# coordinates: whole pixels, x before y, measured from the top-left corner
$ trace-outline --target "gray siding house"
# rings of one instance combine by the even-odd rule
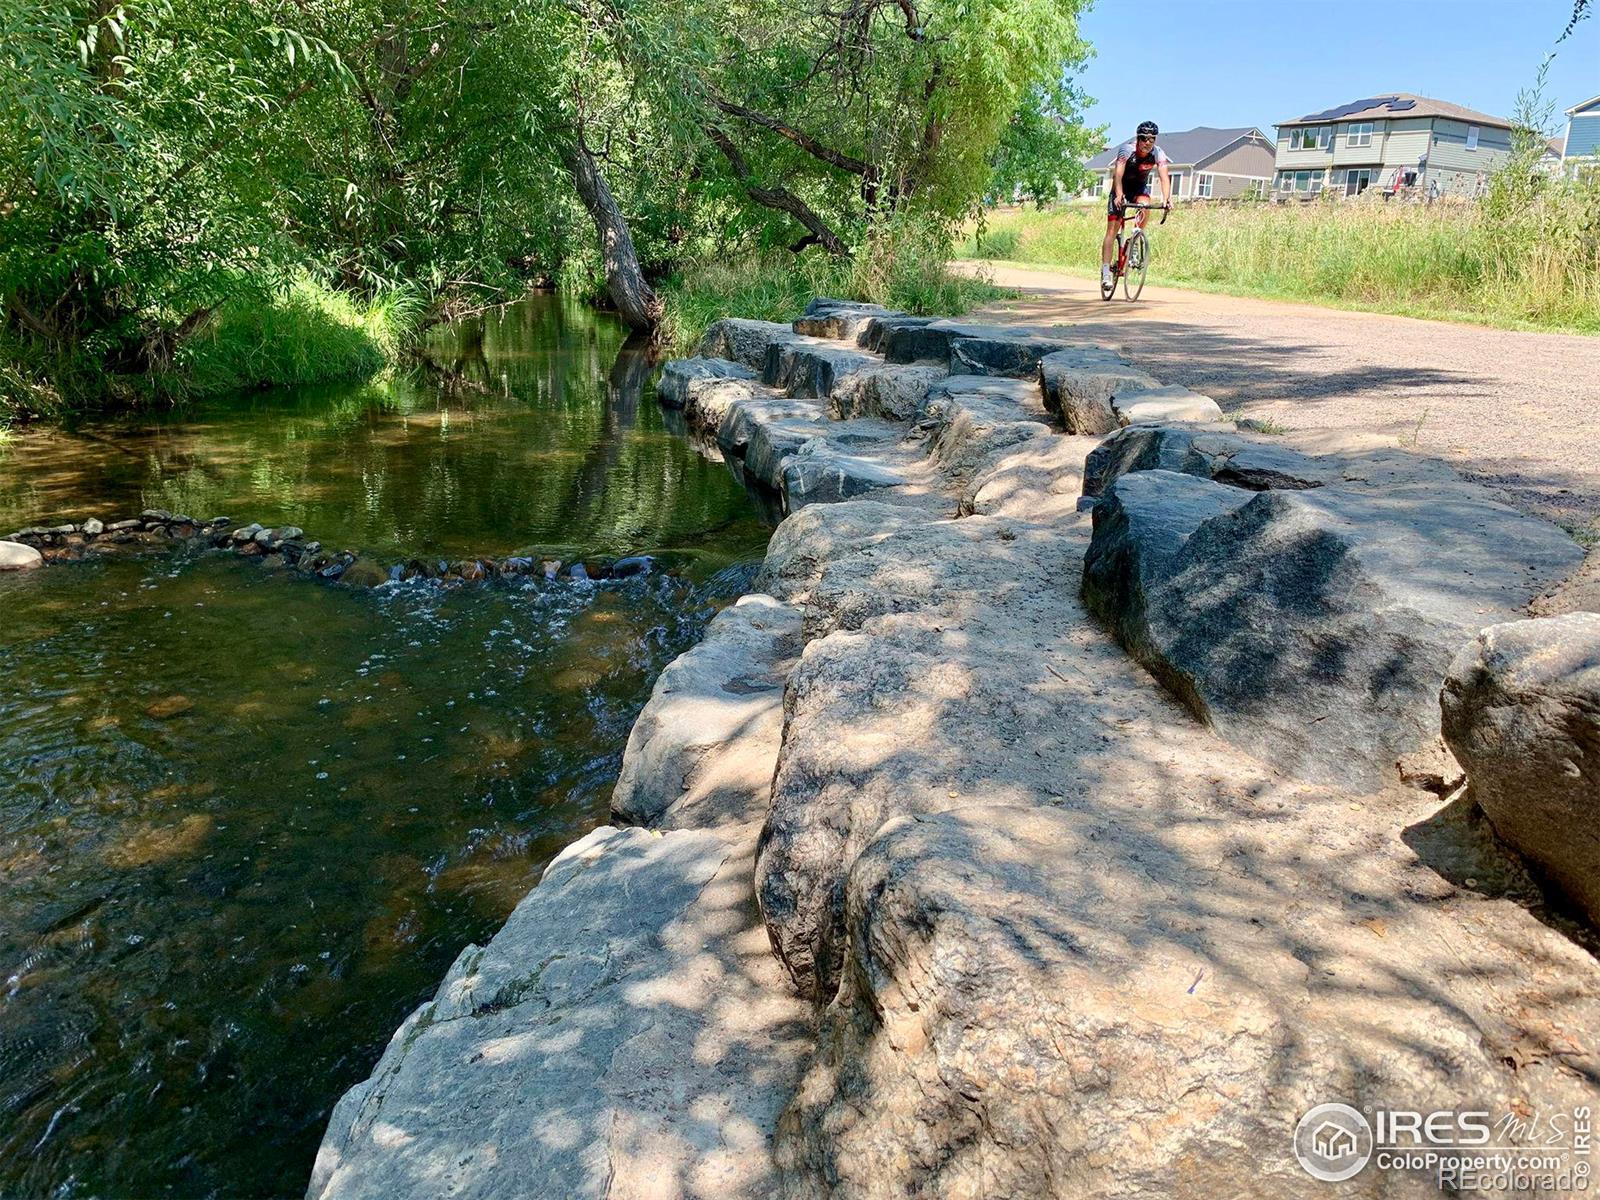
[[[1270,141],[1259,128],[1197,128],[1158,136],[1157,143],[1168,155],[1174,200],[1224,198],[1237,196],[1253,190],[1264,192],[1273,176],[1273,153]],[[1118,146],[1113,146],[1090,159],[1085,165],[1096,177],[1089,194],[1106,196]]]
[[[1403,92],[1355,101],[1279,124],[1273,189],[1279,196],[1311,196],[1330,188],[1350,197],[1372,187],[1436,190],[1443,195],[1477,195],[1488,175],[1507,160],[1511,149],[1511,122],[1446,102]]]
[[[1596,96],[1566,110],[1567,126],[1561,149],[1562,164],[1568,172],[1576,172],[1582,165],[1600,165],[1600,96]]]

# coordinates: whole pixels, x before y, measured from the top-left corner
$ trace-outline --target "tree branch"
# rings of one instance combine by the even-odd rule
[[[813,156],[840,169],[870,180],[875,180],[878,173],[873,165],[830,148],[810,136],[778,119],[734,103],[708,89],[708,97],[712,105],[725,114],[739,118],[777,133]]]
[[[804,201],[785,188],[765,188],[755,182],[748,161],[726,133],[713,125],[706,125],[705,131],[727,160],[749,196],[763,206],[789,214],[809,231],[810,240],[822,244],[829,253],[838,257],[849,257],[849,251],[843,242]],[[808,243],[803,238],[799,248]]]

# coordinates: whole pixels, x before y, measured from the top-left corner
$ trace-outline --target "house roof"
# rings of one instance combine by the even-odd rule
[[[1565,137],[1555,137],[1547,139],[1547,153],[1552,154],[1558,158],[1563,157],[1565,149]]]
[[[1598,95],[1565,110],[1565,114],[1568,118],[1600,105],[1600,95]]]
[[[1280,128],[1285,126],[1330,123],[1355,119],[1399,117],[1439,117],[1510,129],[1511,123],[1506,119],[1486,114],[1444,101],[1401,92],[1362,99],[1279,123]]]
[[[1174,165],[1191,165],[1199,163],[1251,134],[1259,135],[1265,143],[1270,144],[1264,133],[1255,127],[1219,128],[1201,126],[1193,129],[1158,135],[1158,144]],[[1086,165],[1089,170],[1105,169],[1114,164],[1117,148],[1116,144],[1089,159]]]

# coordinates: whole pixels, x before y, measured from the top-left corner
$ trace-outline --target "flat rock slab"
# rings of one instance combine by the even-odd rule
[[[765,366],[769,347],[794,341],[799,337],[789,325],[783,323],[735,318],[724,318],[713,323],[707,330],[698,348],[698,356],[705,358],[719,357],[734,361],[754,371],[761,371]]]
[[[1079,499],[1084,489],[1084,465],[1086,457],[1101,443],[1096,438],[1068,436],[1049,436],[1028,439],[990,459],[970,480],[959,503],[961,514],[1001,516],[1031,521],[1053,523],[1069,519],[1080,509]]]
[[[1216,424],[1226,419],[1214,399],[1181,386],[1166,386],[1113,399],[1113,406],[1122,425],[1147,424]]]
[[[875,356],[836,343],[796,335],[793,341],[773,342],[768,348],[762,371],[763,382],[794,397],[828,399],[851,378],[883,367],[882,360]]]
[[[833,424],[825,420],[794,417],[754,421],[751,427],[743,461],[746,472],[772,490],[781,491],[784,485],[784,470],[786,462],[807,443],[827,436]]]
[[[754,379],[755,371],[729,359],[696,357],[669,361],[663,364],[657,390],[660,402],[669,408],[682,409],[687,406],[692,391],[706,384],[727,379]]]
[[[724,453],[743,460],[759,429],[777,422],[810,422],[820,428],[825,420],[823,407],[814,400],[794,399],[781,396],[763,385],[744,385],[747,389],[728,403],[716,428],[716,439]]]
[[[816,297],[808,303],[803,313],[793,324],[795,332],[806,335],[857,342],[865,335],[875,320],[906,315],[873,303],[840,300],[826,297]]]
[[[945,363],[952,374],[1001,375],[1032,375],[1042,358],[1071,344],[1066,332],[1059,327],[1038,328],[993,326],[945,320],[923,323],[883,322],[877,345],[886,361],[897,364],[929,359]]]
[[[1482,625],[1518,617],[1536,595],[1577,566],[1582,552],[1561,530],[1486,499],[1479,488],[1419,485],[1377,489],[1338,487],[1253,493],[1159,469],[1126,475],[1115,481],[1095,509],[1095,534],[1085,564],[1084,599],[1122,644],[1196,714],[1231,742],[1299,777],[1373,792],[1393,782],[1397,760],[1433,744],[1439,736],[1438,692],[1454,654]]]
[[[611,804],[612,819],[621,824],[703,829],[751,820],[749,797],[766,794],[781,737],[783,682],[800,650],[801,611],[767,596],[749,593],[713,618],[702,641],[666,666],[631,732]]]
[[[1007,448],[1050,433],[1038,400],[1037,385],[1029,381],[1002,377],[953,376],[932,388],[919,419],[918,428],[932,433],[932,460],[954,479],[962,480]]]
[[[833,505],[811,505],[786,518],[774,533],[754,587],[791,603],[803,604],[828,563],[847,554],[876,545],[904,528],[938,519],[923,510],[892,505],[874,499],[857,499]]]
[[[783,462],[781,474],[781,488],[787,510],[793,512],[816,503],[833,504],[874,491],[904,486],[910,479],[895,461],[904,455],[854,453],[848,446],[848,441],[833,435],[827,435],[808,441]]]
[[[1491,625],[1464,646],[1451,667],[1441,695],[1444,737],[1467,773],[1470,793],[1500,834],[1578,907],[1594,925],[1600,925],[1600,613],[1583,613]]]
[[[1046,355],[1039,361],[1038,370],[1045,408],[1060,417],[1067,432],[1079,435],[1099,435],[1113,432],[1124,424],[1117,414],[1117,406],[1129,404],[1136,394],[1158,390],[1163,386],[1154,376],[1115,354],[1096,347],[1072,347]]]
[[[1140,425],[1127,428],[1106,439],[1087,457],[1084,484],[1084,495],[1099,497],[1114,480],[1131,472],[1157,469],[1189,474],[1249,490],[1298,490],[1339,483],[1362,482],[1364,464],[1347,459],[1311,456],[1283,446],[1226,433],[1196,431],[1180,427]]]
[[[8,541],[0,541],[0,571],[24,570],[40,566],[43,562],[43,556],[36,548],[18,542]]]
[[[523,1200],[530,1195],[605,1200],[644,1196],[673,1200],[770,1197],[777,1188],[769,1147],[780,1106],[792,1092],[810,1035],[809,1012],[781,988],[749,899],[748,862],[735,846],[710,832],[601,828],[563,851],[489,944],[464,950],[432,1001],[420,1007],[398,1030],[370,1079],[350,1090],[335,1109],[306,1194],[313,1200],[436,1200]]]
[[[935,363],[919,363],[884,365],[880,364],[873,369],[851,374],[830,391],[829,415],[837,419],[866,417],[901,422],[913,421],[920,412],[932,388],[948,375],[944,367]]]

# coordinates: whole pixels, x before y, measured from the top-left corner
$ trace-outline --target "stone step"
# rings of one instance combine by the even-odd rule
[[[739,318],[725,318],[715,322],[706,330],[697,349],[698,357],[728,359],[756,372],[762,371],[766,362],[769,347],[775,344],[791,342],[801,337],[788,324]]]
[[[810,301],[801,316],[794,321],[792,327],[796,333],[860,344],[875,321],[888,317],[897,317],[905,315],[876,304],[817,297]]]
[[[917,319],[882,321],[876,347],[887,362],[900,363],[930,360],[945,363],[950,373],[1026,377],[1035,374],[1043,357],[1075,345],[1067,330],[1061,327],[1039,328],[985,325],[946,320],[910,323]]]
[[[1096,347],[1074,347],[1045,355],[1039,363],[1043,402],[1048,410],[1058,416],[1069,434],[1101,435],[1113,432],[1124,424],[1117,415],[1116,402],[1120,396],[1152,391],[1163,387],[1159,380],[1116,354]]]
[[[694,357],[669,361],[663,365],[657,389],[660,402],[668,408],[683,409],[688,405],[691,394],[706,384],[728,379],[752,379],[756,377],[756,371],[735,361],[717,357]]]
[[[794,397],[828,399],[854,378],[882,368],[883,360],[874,355],[823,339],[794,334],[791,340],[769,342],[761,374],[763,382]]]

